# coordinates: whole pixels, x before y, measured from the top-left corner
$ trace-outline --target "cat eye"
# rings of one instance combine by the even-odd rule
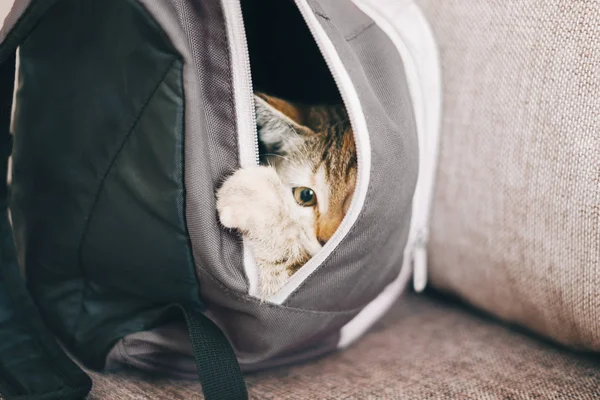
[[[297,187],[292,189],[295,200],[299,205],[306,207],[314,206],[316,203],[316,196],[315,192],[311,189],[306,187]]]

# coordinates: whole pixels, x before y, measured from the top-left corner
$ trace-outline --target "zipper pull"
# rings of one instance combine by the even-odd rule
[[[414,244],[412,252],[413,272],[413,288],[417,293],[421,293],[425,288],[427,284],[427,233],[424,231],[420,231]]]

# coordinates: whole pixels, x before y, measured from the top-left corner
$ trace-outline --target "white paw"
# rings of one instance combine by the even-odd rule
[[[238,227],[240,224],[240,219],[236,212],[236,207],[229,205],[218,205],[217,208],[218,208],[219,218],[221,223],[224,227],[233,229]]]
[[[261,167],[241,168],[227,179],[217,193],[217,209],[222,225],[228,228],[246,231],[262,224],[266,223],[284,207],[284,201],[283,197],[284,189],[279,177],[272,167]]]
[[[274,270],[273,268],[263,269],[261,276],[261,291],[260,295],[262,300],[265,300],[272,295],[276,293],[279,289],[283,287],[289,278],[289,274],[285,268],[286,267],[280,266],[284,268],[278,268],[278,270]]]

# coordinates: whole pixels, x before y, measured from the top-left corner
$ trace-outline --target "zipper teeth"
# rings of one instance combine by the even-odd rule
[[[250,59],[241,4],[240,0],[223,0],[222,4],[226,25],[231,56],[233,87],[238,138],[238,155],[241,168],[259,165],[259,147],[251,73]],[[252,253],[246,240],[243,240],[243,265],[248,284],[248,294],[258,298],[259,271]]]
[[[360,121],[361,110],[358,117],[350,99],[353,96],[358,98],[351,81],[343,82],[344,77],[340,76],[339,71],[327,49],[328,43],[321,37],[327,33],[319,31],[323,30],[306,0],[294,0],[317,45],[340,92],[344,106],[347,110],[354,135],[353,134],[357,152],[357,175],[356,188],[347,214],[334,234],[322,249],[293,275],[289,279],[287,283],[276,293],[267,300],[272,303],[281,304],[311,275],[326,259],[333,251],[345,236],[358,217],[358,214],[362,209],[366,195],[366,190],[363,186],[365,169],[370,170],[370,157],[367,161],[365,157],[370,156],[370,144],[367,135],[367,140],[363,142],[359,135],[359,131],[363,130],[368,133],[365,121]],[[338,54],[333,47],[332,53]],[[346,90],[346,86],[352,87]],[[315,17],[315,21],[310,20]],[[345,68],[342,63],[341,68]],[[368,147],[364,152],[364,147]],[[360,101],[357,106],[360,107]]]
[[[236,111],[239,115],[237,116],[238,130],[243,135],[251,136],[252,145],[249,143],[239,143],[240,163],[242,167],[258,165],[260,160],[259,153],[258,134],[256,124],[255,107],[253,93],[253,86],[251,76],[251,71],[250,58],[246,35],[243,15],[240,0],[225,0],[224,3],[227,14],[234,19],[233,23],[229,24],[229,31],[234,38],[234,45],[233,52],[237,52],[238,61],[243,62],[243,76],[234,79],[234,93],[241,93],[236,99],[236,104],[243,102],[246,107],[239,106]],[[251,164],[250,155],[250,151],[252,151],[253,164]],[[243,85],[243,88],[236,89],[235,85]],[[236,65],[231,65],[234,70]],[[236,58],[233,58],[234,63]]]
[[[251,70],[248,47],[246,45],[244,46],[245,52],[244,58],[245,60],[245,68],[248,79],[246,80],[247,90],[250,94],[250,102],[252,111],[252,115],[250,121],[252,136],[254,156],[254,165],[260,165],[259,145],[258,132],[256,124],[255,105],[254,100],[253,85],[251,77]],[[243,41],[246,44],[246,38],[244,34]]]
[[[240,1],[236,0],[238,3],[238,11],[237,15],[239,19],[240,33],[239,41],[243,48],[244,67],[246,79],[244,81],[247,91],[250,95],[250,99],[249,100],[252,110],[249,124],[251,125],[250,132],[252,132],[252,136],[254,153],[254,159],[255,165],[259,165],[260,161],[259,150],[258,132],[256,124],[256,116],[254,111],[255,107],[254,100],[253,85],[251,71],[250,56],[248,47],[242,10]]]
[[[247,43],[247,39],[245,33],[245,26],[242,30],[243,34],[241,40],[243,44],[244,49],[245,53],[244,52],[245,69],[247,78],[246,80],[247,90],[250,94],[250,101],[252,112],[250,120],[252,136],[254,147],[254,159],[255,165],[260,165],[259,145],[258,130],[256,124],[256,120],[254,96],[253,85],[251,71],[250,56]],[[242,27],[243,25],[243,16],[240,11],[240,16]]]

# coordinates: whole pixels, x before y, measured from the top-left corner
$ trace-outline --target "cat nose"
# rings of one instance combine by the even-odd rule
[[[339,226],[344,215],[337,215],[335,216],[329,216],[320,220],[316,230],[316,235],[317,239],[323,247],[326,243],[333,235]]]

